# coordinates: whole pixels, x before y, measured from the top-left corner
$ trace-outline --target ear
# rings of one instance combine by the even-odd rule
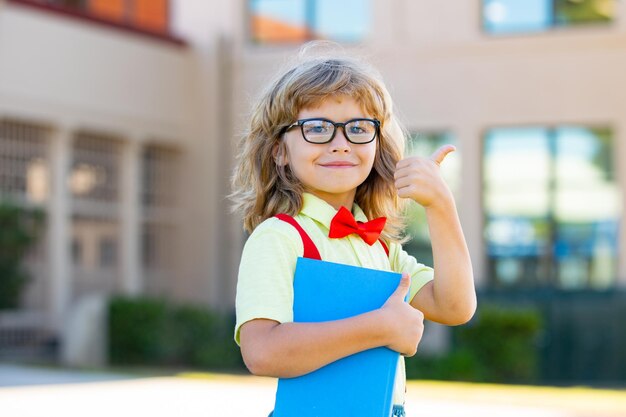
[[[272,153],[274,159],[276,164],[279,166],[284,166],[288,165],[288,161],[287,154],[285,147],[285,145],[281,142],[277,142],[274,146]]]

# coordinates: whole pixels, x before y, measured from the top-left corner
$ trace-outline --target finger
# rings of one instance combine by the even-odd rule
[[[396,165],[396,169],[394,173],[394,178],[397,179],[408,176],[412,175],[415,173],[420,171],[422,166],[424,162],[429,160],[426,157],[421,160],[414,160],[410,161],[404,160],[400,162]]]
[[[402,169],[403,170],[399,170],[394,173],[394,180],[397,181],[401,179],[409,177],[411,175],[411,171],[410,170]]]
[[[412,188],[408,187],[405,187],[401,188],[397,188],[397,196],[400,198],[411,198],[412,194]]]
[[[407,177],[402,177],[395,180],[394,183],[396,189],[400,189],[406,187],[412,186],[414,185],[418,186],[422,186],[423,182],[422,177],[418,176],[405,176]]]
[[[409,167],[417,162],[421,160],[426,160],[426,158],[417,156],[410,156],[412,157],[408,157],[401,160],[396,163],[396,170],[399,170],[406,167]]]
[[[452,145],[448,144],[442,146],[433,153],[430,157],[430,159],[436,163],[438,165],[440,165],[448,154],[456,150],[456,147]]]
[[[411,158],[406,158],[401,160],[396,163],[396,170],[399,170],[410,165],[411,163]]]
[[[404,300],[409,291],[410,285],[410,278],[408,274],[407,273],[403,273],[399,284],[397,288],[392,295],[392,297],[401,298],[399,299]]]

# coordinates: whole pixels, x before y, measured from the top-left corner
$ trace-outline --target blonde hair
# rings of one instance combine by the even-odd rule
[[[233,191],[230,196],[233,203],[233,211],[242,211],[245,231],[250,232],[264,220],[278,213],[285,213],[294,216],[302,209],[303,187],[288,165],[277,163],[286,151],[281,139],[284,127],[294,122],[302,109],[315,107],[328,97],[342,95],[350,97],[359,103],[367,114],[381,122],[375,159],[372,170],[366,180],[357,187],[355,200],[369,219],[382,216],[388,217],[382,237],[388,241],[399,242],[404,240],[401,235],[404,225],[403,211],[404,205],[398,197],[394,184],[394,174],[396,163],[402,158],[405,144],[405,133],[392,111],[392,100],[378,72],[363,61],[343,54],[311,54],[311,50],[318,47],[319,43],[309,44],[303,47],[299,55],[262,93],[252,112],[250,126],[241,139],[232,181]]]

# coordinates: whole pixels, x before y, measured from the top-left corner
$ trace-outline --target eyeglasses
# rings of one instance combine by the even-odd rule
[[[354,144],[365,144],[373,141],[376,137],[381,123],[376,119],[360,118],[352,119],[344,123],[334,122],[324,118],[311,118],[299,120],[292,124],[284,128],[283,133],[296,126],[300,126],[304,140],[310,143],[319,144],[323,144],[331,142],[335,136],[338,127],[342,127],[347,140]]]

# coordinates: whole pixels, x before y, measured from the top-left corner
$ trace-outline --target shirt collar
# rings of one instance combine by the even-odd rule
[[[300,213],[309,217],[328,228],[330,228],[330,224],[337,211],[329,204],[315,195],[308,193],[303,193],[303,206]],[[357,221],[365,222],[368,220],[363,211],[356,203],[354,203],[351,211]]]

